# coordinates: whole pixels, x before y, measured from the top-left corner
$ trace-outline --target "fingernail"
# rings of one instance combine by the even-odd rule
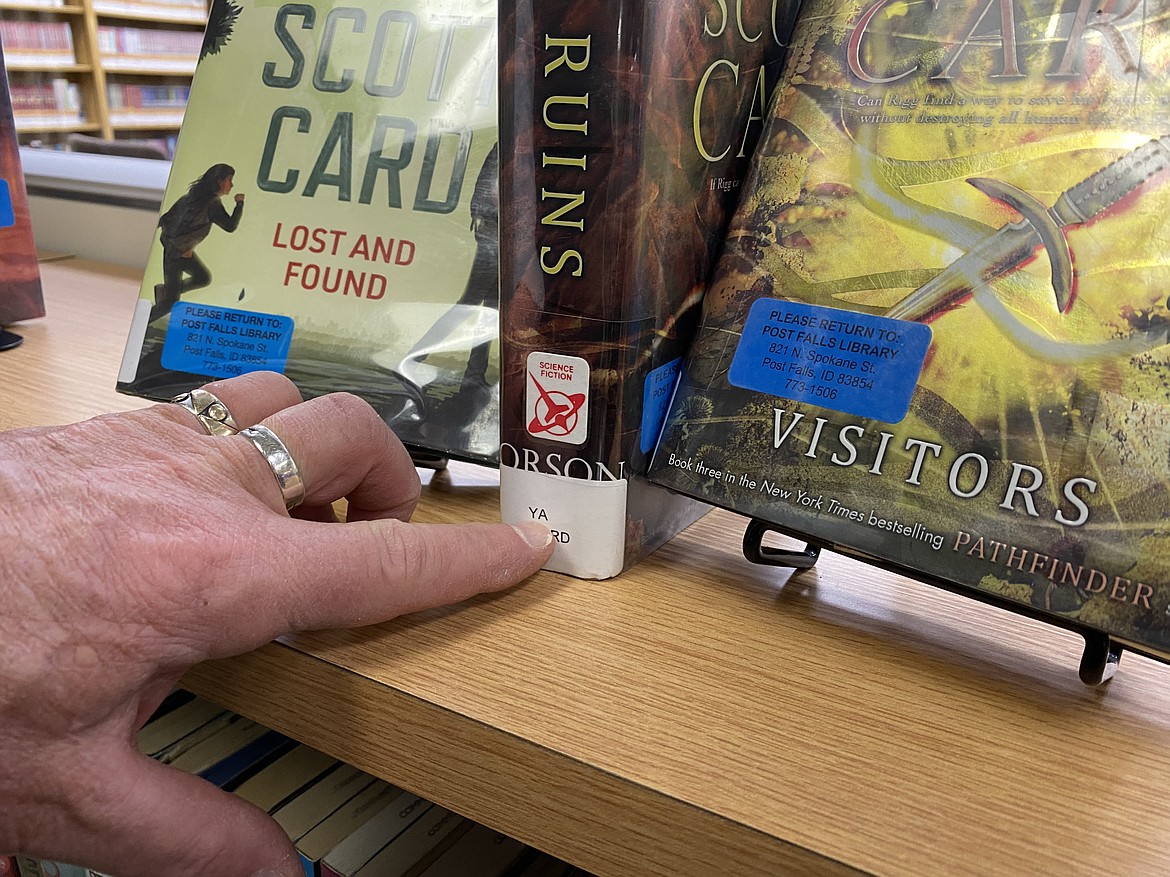
[[[544,548],[552,542],[552,534],[550,529],[543,524],[536,522],[526,522],[518,525],[513,525],[513,528],[530,547],[537,548]]]

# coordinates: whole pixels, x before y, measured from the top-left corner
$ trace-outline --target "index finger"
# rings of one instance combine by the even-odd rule
[[[286,632],[370,625],[423,609],[459,602],[478,594],[504,590],[531,576],[550,558],[553,549],[551,532],[542,524],[530,522],[515,526],[501,523],[416,524],[390,519],[333,525],[304,521],[283,525],[273,522],[270,532],[280,530],[287,550],[284,563],[271,570],[280,576],[284,614],[271,620],[273,627],[261,633],[260,643]],[[271,606],[271,591],[265,597]]]
[[[507,588],[537,571],[553,552],[549,528],[533,521],[516,527],[500,523],[425,525],[408,523],[419,494],[419,479],[406,450],[368,403],[348,394],[329,394],[277,412],[263,422],[278,435],[297,465],[305,485],[306,505],[327,503],[346,495],[349,500],[348,522],[341,524],[290,519],[284,515],[280,492],[264,458],[242,437],[223,438],[224,448],[231,446],[250,488],[282,514],[262,517],[244,538],[231,540],[219,580],[230,586],[231,624],[236,635],[216,638],[212,647],[219,654],[230,654],[233,646],[252,647],[289,631],[378,623],[408,612],[463,600],[475,594]]]

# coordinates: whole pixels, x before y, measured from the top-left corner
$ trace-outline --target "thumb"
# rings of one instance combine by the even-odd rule
[[[121,744],[103,757],[97,752],[93,763],[101,765],[100,775],[94,779],[90,804],[81,803],[64,855],[72,855],[75,861],[117,877],[202,877],[212,874],[229,877],[303,877],[303,871],[293,844],[274,820],[254,805],[200,778],[159,763]]]

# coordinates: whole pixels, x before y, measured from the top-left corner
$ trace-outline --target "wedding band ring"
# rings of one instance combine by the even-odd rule
[[[215,436],[229,436],[237,434],[239,429],[227,407],[213,394],[203,389],[196,389],[173,397],[170,401],[185,408],[195,416],[208,434]]]
[[[283,498],[286,509],[290,511],[301,503],[305,496],[305,487],[297,466],[284,444],[273,431],[262,425],[256,425],[239,430],[238,435],[246,439],[260,451],[275,477]]]

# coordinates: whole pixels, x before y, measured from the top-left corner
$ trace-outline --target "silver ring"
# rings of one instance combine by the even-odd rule
[[[219,436],[230,436],[239,433],[239,428],[227,407],[213,394],[200,388],[173,397],[170,401],[185,408],[191,412],[210,435]]]
[[[305,487],[296,464],[285,445],[273,431],[261,424],[241,429],[238,435],[248,440],[263,455],[279,486],[286,509],[290,511],[301,503],[305,496]]]

